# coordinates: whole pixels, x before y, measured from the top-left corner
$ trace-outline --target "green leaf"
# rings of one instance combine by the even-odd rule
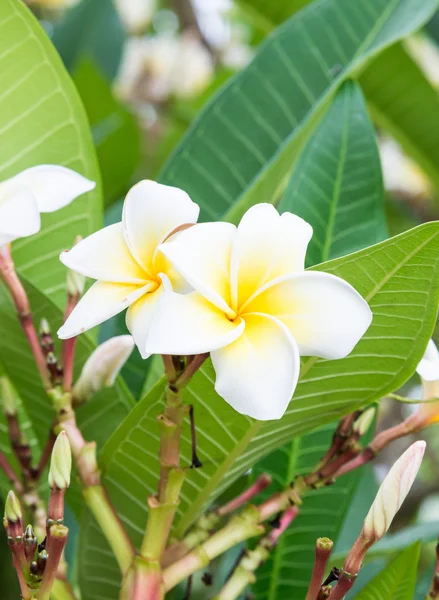
[[[202,208],[202,219],[224,217],[235,222],[249,206],[262,201],[275,202],[285,187],[288,174],[302,146],[325,111],[333,94],[343,81],[362,68],[365,63],[385,48],[421,26],[426,21],[437,6],[437,0],[426,0],[421,4],[416,0],[317,0],[287,21],[264,42],[252,63],[225,86],[207,105],[167,164],[161,178],[163,182],[185,189]]]
[[[387,237],[386,231],[383,196],[383,186],[379,156],[373,127],[369,119],[360,88],[353,82],[346,82],[339,90],[333,102],[303,151],[279,207],[280,211],[290,211],[300,216],[313,225],[314,232],[307,253],[307,264],[312,265],[367,247]]]
[[[255,599],[274,600],[285,598],[305,598],[314,561],[315,542],[318,537],[328,537],[335,542],[350,504],[353,493],[357,486],[361,473],[357,471],[348,476],[340,478],[335,485],[315,490],[304,496],[304,502],[294,523],[281,537],[275,549],[271,554],[269,559],[257,573],[257,582],[251,589]],[[334,428],[332,424],[308,435],[298,439],[278,450],[259,462],[254,472],[255,476],[264,472],[271,474],[276,486],[286,487],[297,475],[306,474],[316,465],[330,444]],[[267,496],[273,492],[269,488],[265,494]]]
[[[117,73],[121,59],[126,35],[117,11],[112,0],[82,0],[78,5],[67,11],[62,19],[55,27],[53,37],[53,42],[69,71],[73,71],[82,58],[89,57],[97,64],[103,74],[111,81]]]
[[[351,410],[369,404],[403,384],[413,373],[434,327],[439,300],[439,223],[429,223],[360,252],[326,263],[317,268],[345,278],[367,299],[374,314],[372,325],[351,354],[345,359],[333,361],[311,358],[304,359],[299,383],[292,402],[283,418],[279,421],[257,422],[237,413],[213,391],[214,374],[210,362],[204,366],[185,391],[185,402],[194,405],[200,458],[204,464],[202,469],[189,471],[182,495],[176,534],[181,535],[209,502],[223,491],[239,476],[263,457],[292,439],[333,420]],[[155,491],[158,478],[158,453],[159,441],[156,417],[161,410],[164,383],[162,379],[131,412],[110,439],[103,450],[100,463],[109,492],[134,542],[139,545],[146,518],[146,497]],[[80,578],[85,596],[116,598],[119,584],[117,569],[112,567],[105,544],[93,521],[86,518],[82,526]],[[191,460],[190,428],[186,424],[182,438],[182,465],[189,465]]]
[[[43,389],[31,354],[28,348],[27,343],[16,316],[8,293],[4,286],[0,286],[0,321],[2,325],[2,334],[0,338],[0,363],[22,399],[26,411],[32,423],[37,437],[41,444],[45,443],[54,415],[49,401]],[[114,387],[101,392],[78,411],[78,420],[85,437],[89,439],[96,439],[101,447],[135,402],[123,381],[119,377]],[[33,311],[34,320],[37,325],[44,316],[49,322],[54,336],[62,321],[62,312],[51,301],[28,282],[24,282]],[[78,376],[85,361],[96,346],[85,334],[78,337],[75,359],[75,376]],[[60,341],[55,339],[57,357],[60,356]]]
[[[401,44],[396,44],[384,52],[370,64],[360,76],[359,81],[366,97],[373,119],[379,127],[389,132],[401,144],[404,149],[423,169],[439,190],[439,129],[431,124],[436,123],[439,112],[439,99],[437,91],[429,82],[419,67]]]
[[[138,164],[140,152],[140,136],[136,119],[126,108],[122,106],[114,96],[110,85],[102,75],[98,67],[90,59],[82,59],[74,70],[73,77],[88,116],[102,174],[105,203],[109,204],[127,192],[134,172]]]
[[[420,551],[420,544],[418,543],[408,548],[380,573],[358,594],[354,598],[354,600],[368,600],[372,599],[377,600],[413,600],[416,584],[417,569]]]
[[[85,114],[77,93],[57,54],[40,25],[21,0],[3,0],[0,4],[0,65],[2,76],[2,84],[0,96],[0,180],[5,179],[30,166],[47,163],[60,164],[76,170],[99,184],[99,174],[94,150]],[[13,243],[13,252],[17,265],[33,284],[44,291],[50,293],[51,299],[58,303],[64,302],[65,269],[58,259],[59,252],[71,245],[76,234],[89,235],[101,225],[100,189],[98,184],[98,190],[82,196],[67,207],[54,213],[44,214],[42,219],[43,227],[39,234]]]

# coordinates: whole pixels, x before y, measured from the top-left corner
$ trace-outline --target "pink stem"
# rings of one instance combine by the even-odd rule
[[[219,517],[224,516],[234,511],[244,505],[257,495],[267,488],[272,483],[272,478],[267,474],[261,474],[249,488],[216,511]]]

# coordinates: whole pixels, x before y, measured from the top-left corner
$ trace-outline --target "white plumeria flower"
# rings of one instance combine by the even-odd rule
[[[416,370],[421,378],[422,386],[422,394],[423,400],[430,400],[434,398],[439,398],[439,352],[433,340],[430,339],[423,357],[417,367]],[[411,422],[414,423],[414,430],[418,431],[432,424],[439,422],[439,400],[436,402],[428,402],[422,403],[416,411],[410,418]]]
[[[383,537],[389,528],[395,516],[408,494],[412,486],[420,467],[424,454],[426,446],[425,441],[417,441],[409,447],[393,465],[380,487],[373,503],[365,520],[362,532],[367,541],[374,543]]]
[[[250,209],[243,217],[238,228],[228,223],[213,223],[201,224],[180,233],[178,237],[159,247],[162,252],[195,290],[187,295],[180,295],[168,290],[164,296],[163,303],[148,337],[147,351],[152,353],[186,355],[210,352],[216,374],[215,390],[239,412],[261,420],[276,419],[283,415],[297,384],[300,367],[300,355],[311,355],[331,359],[341,358],[348,355],[370,325],[372,314],[367,304],[351,285],[338,277],[325,273],[304,271],[306,249],[312,234],[312,226],[290,212],[280,215],[270,204],[259,204]]]
[[[163,294],[163,280],[178,291],[185,282],[156,248],[177,228],[183,225],[196,223],[200,209],[183,190],[145,180],[134,186],[127,195],[124,203],[122,221],[104,228],[81,241],[70,250],[62,253],[60,259],[68,268],[98,280],[84,295],[58,333],[61,339],[73,337],[103,322],[129,307],[126,320],[128,328],[142,356],[147,358],[146,343],[150,327]]]
[[[93,352],[85,363],[80,376],[73,389],[73,395],[76,400],[84,401],[101,389],[105,387],[110,387],[114,384],[116,377],[131,354],[134,348],[134,341],[131,335],[122,335],[111,338],[99,345]]]
[[[39,165],[25,170],[13,177],[0,183],[0,247],[17,239],[37,233],[41,228],[40,213],[52,212],[62,208],[84,193],[93,189],[96,184],[77,173],[64,167],[53,165]]]

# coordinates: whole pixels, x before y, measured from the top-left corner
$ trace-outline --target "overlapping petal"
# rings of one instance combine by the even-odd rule
[[[61,262],[71,269],[89,277],[109,282],[136,284],[144,284],[150,277],[134,259],[127,246],[124,238],[121,223],[117,223],[104,228],[89,236],[74,246],[71,250],[63,252],[60,256]]]
[[[284,413],[296,387],[300,369],[300,358],[296,343],[286,327],[279,321],[266,315],[253,314],[245,316],[245,329],[242,335],[230,345],[214,351],[211,355],[216,374],[215,390],[235,409],[241,413],[260,420],[280,419]]]
[[[4,187],[0,183],[0,246],[13,241],[21,237],[25,237],[34,234],[38,232],[41,224],[40,219],[40,215],[36,201],[34,197],[29,191],[24,188],[18,188],[13,192],[9,189]]]
[[[312,235],[312,228],[309,224],[299,217],[290,213],[279,214],[277,210],[270,204],[258,204],[249,209],[243,217],[238,227],[233,246],[231,267],[233,306],[238,307],[254,294],[258,288],[272,280],[282,276],[300,272],[304,270],[305,258],[307,247]]]
[[[25,170],[3,183],[14,189],[17,187],[25,187],[34,195],[40,212],[53,212],[67,205],[79,196],[95,188],[95,182],[89,180],[73,170],[57,165],[40,165]]]
[[[246,306],[246,311],[270,314],[280,320],[286,325],[296,341],[301,355],[335,359],[342,358],[349,354],[369,327],[372,319],[372,313],[367,303],[355,289],[345,281],[331,274],[307,271],[301,274],[281,278],[262,289]]]
[[[196,223],[199,213],[199,206],[192,201],[187,193],[180,189],[164,185],[148,180],[144,180],[135,185],[128,193],[125,200],[123,211],[123,221],[124,235],[131,252],[140,265],[148,272],[153,273],[153,260],[157,245],[171,232],[176,228],[187,223]]]
[[[227,318],[223,311],[217,308],[197,291],[184,295],[167,290],[160,301],[160,309],[156,314],[150,330],[146,346],[146,353],[157,354],[189,355],[202,353],[217,349],[232,343],[244,330],[245,325],[243,319],[232,321]]]
[[[156,318],[164,292],[164,288],[162,284],[154,293],[146,294],[142,296],[128,308],[126,316],[126,324],[128,329],[133,337],[141,355],[145,359],[151,355],[146,351],[147,342],[152,324]]]
[[[433,340],[430,340],[428,344],[425,352],[423,357],[419,363],[416,370],[417,372],[424,381],[427,382],[439,381],[439,353],[437,348]]]
[[[220,310],[233,317],[233,312],[230,307],[230,264],[232,244],[237,229],[229,223],[206,223],[197,225],[178,234],[172,240],[161,245],[159,249],[171,262],[177,270],[189,283]]]
[[[63,326],[59,329],[58,334],[59,338],[66,339],[76,336],[112,317],[122,311],[137,300],[141,296],[157,288],[155,284],[149,284],[141,286],[112,283],[99,281],[94,284],[90,288],[79,302]]]

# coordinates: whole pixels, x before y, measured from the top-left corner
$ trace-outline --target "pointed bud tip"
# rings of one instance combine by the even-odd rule
[[[19,522],[22,518],[22,512],[20,503],[13,491],[10,491],[7,496],[5,504],[5,519],[13,523]]]
[[[68,437],[65,431],[61,431],[56,440],[52,452],[49,474],[49,486],[53,489],[58,488],[56,489],[64,490],[68,488],[70,484],[70,479],[72,463],[71,450]]]
[[[50,326],[48,321],[46,318],[42,318],[40,322],[40,334],[43,335],[50,335],[51,333],[51,331]]]
[[[353,426],[353,430],[361,437],[365,435],[369,429],[374,419],[376,410],[375,407],[371,407],[361,413],[361,414],[355,421]]]
[[[15,391],[12,385],[9,380],[5,377],[0,377],[0,396],[2,408],[5,415],[9,416],[13,416],[17,414],[17,396]]]
[[[383,537],[389,528],[395,516],[408,494],[419,471],[426,447],[426,441],[420,440],[411,445],[400,457],[393,465],[380,487],[363,525],[363,536],[374,543]]]

